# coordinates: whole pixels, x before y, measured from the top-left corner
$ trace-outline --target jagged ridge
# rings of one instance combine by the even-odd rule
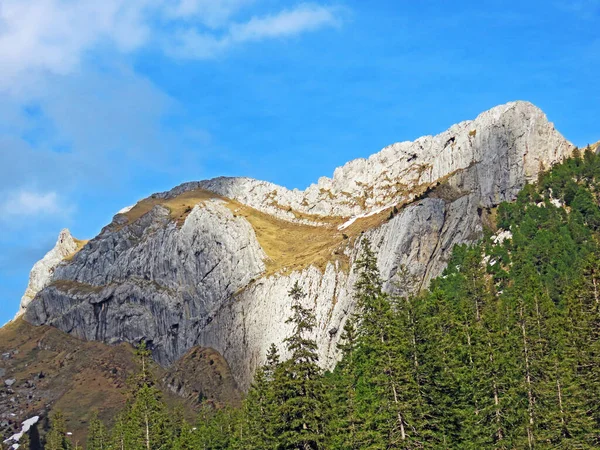
[[[222,178],[183,185],[145,201],[124,214],[118,214],[113,222],[69,261],[56,267],[51,284],[39,293],[26,311],[26,319],[36,324],[50,324],[84,338],[110,342],[150,340],[156,360],[168,366],[195,345],[214,348],[226,357],[238,382],[245,387],[271,342],[279,343],[290,332],[284,320],[289,314],[288,290],[297,279],[308,293],[306,303],[315,309],[318,325],[316,332],[322,363],[330,367],[337,357],[335,344],[344,321],[353,308],[351,265],[361,231],[376,245],[381,272],[389,290],[401,265],[406,266],[423,287],[442,270],[453,244],[476,241],[481,235],[487,210],[506,200],[512,200],[525,183],[572,152],[573,146],[556,131],[539,109],[527,102],[514,102],[491,109],[472,121],[462,122],[443,133],[389,146],[369,158],[352,161],[303,191],[286,189],[270,183],[244,178]],[[240,207],[257,209],[283,221],[312,223],[332,230],[327,245],[319,246],[319,256],[330,252],[326,264],[312,264],[309,257],[291,270],[269,270],[269,257],[260,238],[267,232],[249,218]],[[342,233],[338,228],[346,219],[384,208],[390,209],[356,221]],[[387,221],[392,206],[400,205],[399,213]],[[176,203],[184,196],[192,203]],[[199,195],[207,190],[217,195]]]

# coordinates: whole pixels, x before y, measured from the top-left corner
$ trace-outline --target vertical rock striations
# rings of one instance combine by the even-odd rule
[[[60,233],[54,248],[49,251],[43,258],[34,265],[30,273],[28,285],[20,303],[20,307],[15,319],[24,314],[26,309],[29,304],[37,294],[39,292],[50,283],[53,274],[55,269],[63,260],[76,252],[78,248],[77,242],[71,235],[69,229],[63,229]]]
[[[186,184],[143,201],[114,220],[67,263],[57,266],[49,283],[27,308],[25,319],[35,324],[49,324],[84,338],[109,342],[150,340],[156,360],[169,366],[193,346],[212,347],[226,358],[238,383],[246,387],[271,342],[279,345],[290,330],[284,320],[290,315],[289,289],[298,280],[308,294],[305,301],[316,313],[318,326],[315,332],[323,365],[331,366],[336,360],[336,344],[344,322],[353,309],[352,289],[355,274],[350,269],[361,236],[367,235],[374,244],[387,289],[407,289],[397,285],[403,265],[416,280],[411,289],[423,287],[443,270],[453,245],[480,239],[488,211],[503,201],[512,201],[526,182],[536,179],[538,172],[570,155],[574,147],[554,129],[540,110],[527,102],[514,102],[491,109],[473,120],[460,123],[438,135],[392,145],[367,159],[355,160],[335,170],[333,178],[323,178],[302,192],[247,178],[222,178]],[[277,256],[289,251],[282,247],[292,236],[301,238],[305,234],[306,249],[297,248],[278,263]],[[317,235],[323,244],[310,247]],[[322,255],[329,255],[329,262],[322,263]]]

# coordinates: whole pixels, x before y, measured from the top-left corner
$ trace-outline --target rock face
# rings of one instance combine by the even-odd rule
[[[54,248],[47,253],[43,258],[34,265],[30,273],[28,286],[21,300],[20,307],[15,319],[23,315],[27,307],[36,295],[40,291],[49,284],[55,269],[65,258],[74,253],[77,249],[77,243],[71,235],[69,229],[63,229],[60,233]]]
[[[337,357],[336,344],[345,320],[353,309],[352,287],[356,278],[351,268],[362,236],[370,237],[379,259],[379,265],[387,289],[409,290],[424,287],[442,271],[454,245],[480,239],[489,210],[503,201],[512,201],[525,183],[536,179],[538,172],[570,155],[574,147],[555,130],[540,110],[526,102],[514,102],[491,109],[472,121],[463,122],[438,135],[392,145],[367,159],[354,160],[302,192],[247,178],[222,178],[185,184],[140,203],[116,218],[68,262],[57,267],[48,286],[41,290],[27,309],[25,319],[35,324],[50,324],[82,338],[109,342],[150,340],[154,356],[163,366],[172,364],[194,345],[213,348],[226,358],[239,385],[247,386],[257,365],[262,362],[270,343],[280,344],[291,331],[285,320],[290,314],[289,288],[298,280],[307,293],[305,301],[316,313],[318,326],[315,333],[323,366],[332,367]],[[274,266],[276,243],[312,228],[317,233],[330,233],[329,242],[318,252],[330,251],[331,259],[325,264],[306,262],[307,254],[292,268]],[[247,212],[251,210],[287,225],[274,229],[253,223]],[[401,267],[407,268],[415,283],[397,286]],[[217,194],[184,207],[199,189]]]

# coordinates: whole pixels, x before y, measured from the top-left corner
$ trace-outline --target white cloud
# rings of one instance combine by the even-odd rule
[[[62,204],[56,192],[50,192],[44,193],[25,190],[9,193],[7,199],[0,206],[0,212],[2,218],[13,217],[31,217],[35,216],[39,217],[48,216],[64,216],[70,214],[71,208]]]
[[[241,24],[236,24],[231,27],[230,34],[232,40],[238,42],[253,41],[269,38],[290,36],[318,29],[324,27],[338,25],[340,20],[335,16],[333,9],[316,5],[308,4],[303,4],[294,9],[283,11],[277,14],[264,17],[254,17],[249,22]]]
[[[0,73],[0,90],[18,90],[26,82],[30,85],[35,84],[37,75],[52,74],[67,75],[78,69],[86,53],[102,45],[112,46],[117,52],[128,53],[157,42],[167,42],[169,54],[194,58],[206,58],[236,43],[293,35],[338,23],[334,9],[312,4],[301,4],[295,8],[256,18],[244,23],[233,23],[232,18],[257,0],[113,0],[1,0],[0,5],[0,59],[2,66]]]
[[[302,4],[293,9],[283,10],[276,14],[251,18],[248,22],[231,24],[223,35],[217,36],[211,33],[202,32],[193,27],[185,29],[179,31],[167,46],[169,53],[174,56],[182,58],[203,59],[212,57],[234,45],[246,42],[259,41],[266,39],[288,37],[315,30],[325,27],[338,26],[341,22],[334,9],[313,4]]]
[[[99,2],[91,0],[3,0],[0,4],[0,60],[2,64],[0,75],[0,88],[10,87],[19,82],[22,76],[38,73],[67,74],[76,70],[85,52],[105,39],[122,51],[130,51],[140,47],[148,40],[149,28],[144,16],[151,0],[143,0],[132,2],[125,0],[103,0]]]
[[[168,50],[181,57],[196,59],[213,57],[239,43],[294,35],[338,24],[336,9],[306,3],[277,12],[250,17],[249,7],[260,0],[0,0],[0,198],[0,214],[8,216],[63,218],[71,209],[64,200],[83,186],[102,186],[103,190],[119,190],[135,177],[143,177],[146,171],[177,171],[191,178],[198,175],[200,165],[199,150],[211,136],[202,130],[204,124],[195,117],[185,130],[180,124],[181,117],[189,118],[189,113],[151,81],[135,71],[127,55],[145,47],[169,44]],[[262,0],[266,7],[274,3]]]

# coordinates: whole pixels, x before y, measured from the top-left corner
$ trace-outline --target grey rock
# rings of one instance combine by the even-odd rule
[[[313,266],[287,274],[265,274],[266,257],[249,222],[233,213],[217,199],[196,205],[180,228],[170,219],[168,209],[157,206],[133,223],[126,223],[121,214],[69,261],[56,266],[50,283],[40,291],[26,309],[25,318],[32,323],[52,325],[80,337],[108,342],[148,340],[157,361],[168,366],[195,345],[217,349],[227,360],[239,385],[246,388],[257,365],[262,363],[271,342],[280,346],[292,328],[284,322],[290,314],[289,290],[297,280],[307,292],[305,303],[314,310],[318,324],[313,334],[319,345],[320,363],[331,368],[339,356],[336,347],[344,322],[354,309],[353,290],[356,274],[331,261],[323,270]],[[407,292],[423,288],[444,269],[454,244],[473,242],[481,237],[486,209],[514,199],[524,184],[535,179],[540,169],[547,168],[571,154],[573,147],[554,128],[541,111],[527,102],[514,102],[489,110],[472,121],[462,122],[443,133],[389,146],[367,159],[353,160],[302,192],[247,178],[221,178],[182,185],[155,198],[170,198],[194,188],[205,188],[285,220],[319,223],[319,216],[335,216],[350,221],[388,206],[406,204],[392,219],[364,233],[373,243],[387,291]],[[358,254],[357,241],[347,252],[352,263]],[[289,209],[312,215],[298,220]]]
[[[30,303],[38,292],[48,285],[51,280],[55,268],[68,256],[77,250],[77,245],[70,233],[68,229],[63,229],[60,233],[54,248],[49,251],[43,258],[34,265],[30,273],[28,286],[21,300],[20,307],[15,317],[16,318],[24,314],[28,304]]]
[[[4,383],[7,387],[11,387],[16,381],[15,379],[8,379],[4,381]]]
[[[241,217],[237,217],[217,200],[194,208],[181,228],[170,222],[166,208],[157,206],[138,221],[117,231],[105,230],[76,255],[71,263],[57,267],[54,278],[62,283],[52,284],[38,294],[36,300],[27,310],[26,320],[53,325],[85,339],[103,340],[112,343],[122,341],[137,342],[145,338],[152,345],[157,360],[164,364],[170,364],[189,348],[199,343],[197,339],[198,330],[210,322],[220,305],[230,299],[240,289],[263,272],[265,256],[249,223]]]

